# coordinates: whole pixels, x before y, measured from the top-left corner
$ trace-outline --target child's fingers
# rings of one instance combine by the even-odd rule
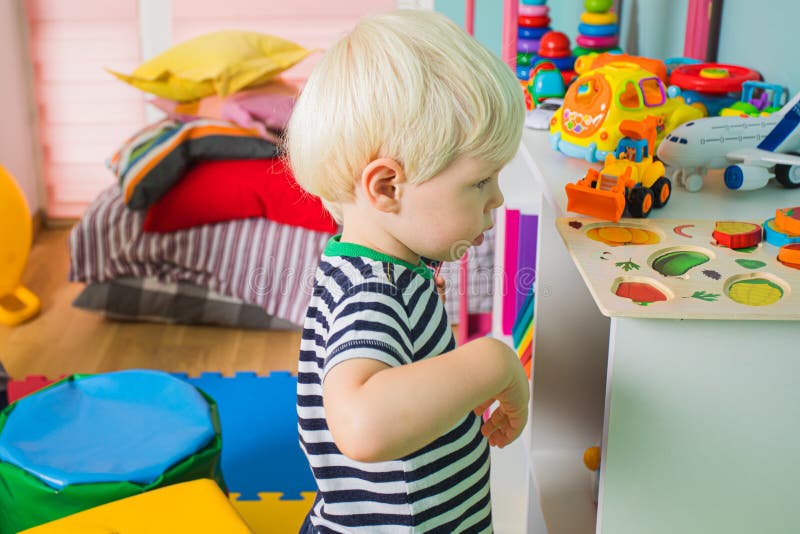
[[[498,408],[492,415],[481,427],[481,431],[484,436],[488,438],[495,432],[508,426],[509,421],[506,415]]]
[[[436,286],[438,290],[443,291],[445,290],[446,283],[445,279],[441,275],[437,275],[434,280]]]
[[[490,399],[482,403],[473,410],[474,413],[479,416],[482,416],[485,411],[493,404],[494,400],[495,399]]]
[[[487,438],[490,445],[502,448],[514,441],[521,433],[524,424],[520,424],[520,421],[506,413],[502,408],[498,408],[486,422],[482,425],[481,430],[482,435]]]
[[[435,275],[434,278],[436,289],[443,303],[445,302],[445,287],[446,283],[444,278],[439,275]]]

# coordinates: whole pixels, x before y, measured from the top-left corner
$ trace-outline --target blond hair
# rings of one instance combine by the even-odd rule
[[[310,76],[296,104],[288,125],[285,140],[289,162],[299,184],[310,193],[319,196],[336,219],[341,222],[339,204],[353,199],[355,182],[368,163],[379,157],[391,158],[401,164],[409,182],[420,183],[440,173],[462,155],[503,165],[512,159],[519,143],[524,119],[524,101],[520,86],[509,67],[443,15],[424,11],[402,10],[362,19],[353,30],[328,49]]]

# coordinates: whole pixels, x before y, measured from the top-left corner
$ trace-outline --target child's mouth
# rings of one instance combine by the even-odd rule
[[[484,240],[484,234],[482,232],[475,240],[474,239],[472,243],[474,246],[478,246],[482,244]]]

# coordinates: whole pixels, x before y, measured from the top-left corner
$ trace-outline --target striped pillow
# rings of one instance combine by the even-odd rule
[[[242,128],[223,121],[209,120],[199,120],[182,123],[172,120],[165,120],[147,126],[124,143],[108,162],[108,167],[118,177],[125,204],[132,209],[146,209],[155,202],[171,187],[180,180],[191,165],[200,161],[226,159],[262,159],[275,157],[278,153],[277,146],[261,137],[253,130]]]

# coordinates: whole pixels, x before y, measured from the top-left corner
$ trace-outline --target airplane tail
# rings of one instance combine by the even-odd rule
[[[800,102],[800,91],[795,96],[788,100],[787,103],[782,106],[781,109],[776,112],[777,114],[781,115],[786,113],[794,107]]]
[[[796,152],[800,151],[800,91],[795,96],[788,101],[775,115],[781,117],[779,121],[766,137],[759,143],[758,148],[764,150],[775,152]]]

